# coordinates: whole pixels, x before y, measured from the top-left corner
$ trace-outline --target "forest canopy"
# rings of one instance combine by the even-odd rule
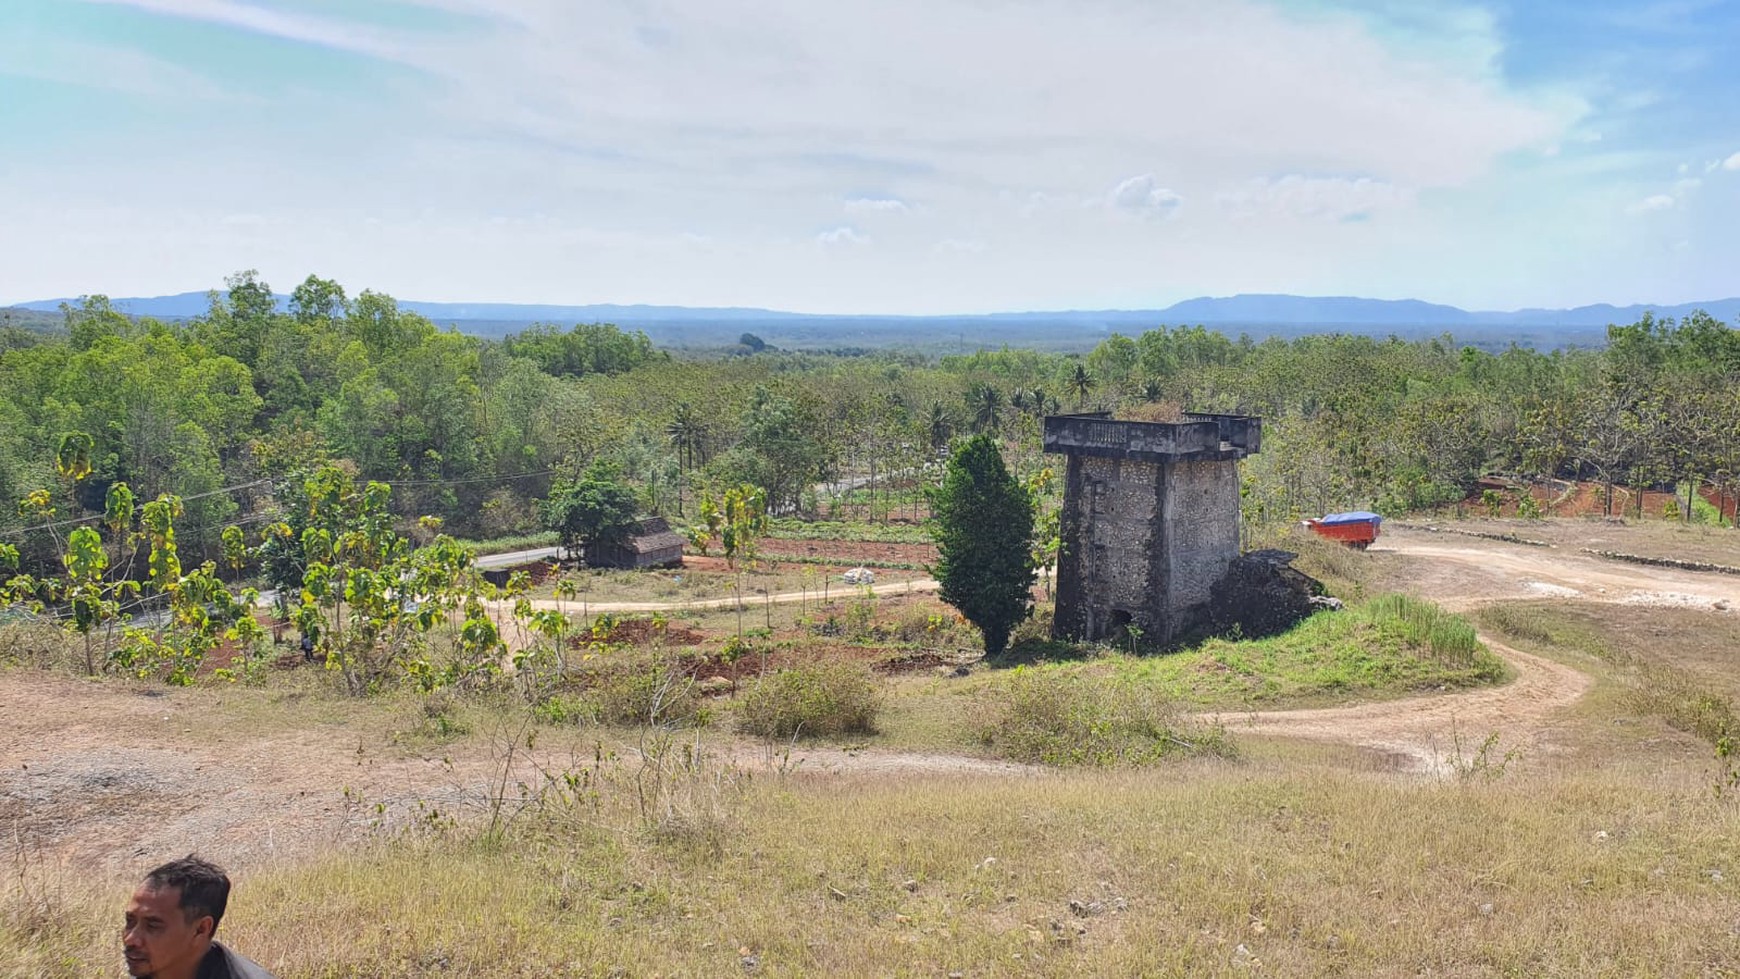
[[[1197,327],[1158,327],[1135,336],[1110,335],[1086,356],[1004,348],[929,360],[896,350],[823,355],[765,348],[754,356],[670,357],[642,335],[606,324],[536,325],[496,342],[441,328],[385,295],[310,276],[281,305],[255,272],[232,275],[203,315],[181,323],[127,317],[99,295],[63,307],[59,330],[11,327],[0,344],[0,498],[0,533],[39,563],[52,552],[45,535],[27,532],[46,512],[20,513],[11,503],[45,489],[60,519],[100,512],[109,487],[124,480],[142,500],[173,493],[185,500],[181,546],[200,558],[218,555],[223,527],[278,519],[277,486],[324,463],[339,463],[360,479],[391,483],[398,516],[436,515],[461,537],[491,537],[534,531],[550,488],[604,462],[635,491],[642,512],[681,516],[702,486],[758,485],[775,513],[811,512],[844,474],[933,473],[953,438],[982,431],[1001,438],[1014,475],[1025,482],[1048,464],[1038,448],[1045,413],[1160,405],[1263,416],[1264,451],[1244,464],[1246,518],[1270,522],[1351,506],[1396,512],[1463,499],[1485,471],[1672,487],[1704,483],[1732,493],[1740,470],[1740,332],[1703,314],[1613,326],[1604,350],[1477,350],[1445,337],[1413,341],[1333,334],[1258,341]],[[56,472],[56,455],[68,435],[88,436],[89,477],[70,481]]]

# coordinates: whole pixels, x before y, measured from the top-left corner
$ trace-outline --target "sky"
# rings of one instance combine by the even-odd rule
[[[1719,0],[1429,0],[3,0],[0,16],[0,303],[85,294],[154,295],[215,288],[233,271],[252,268],[283,292],[311,273],[413,300],[750,306],[810,312],[933,313],[1156,307],[1194,296],[1262,292],[1424,299],[1480,309],[1713,300],[1740,292],[1740,5]]]

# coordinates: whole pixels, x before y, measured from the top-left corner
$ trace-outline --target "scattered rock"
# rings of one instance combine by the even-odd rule
[[[1231,957],[1231,964],[1236,967],[1245,968],[1256,968],[1260,966],[1260,959],[1245,944],[1241,943],[1235,947]]]
[[[1088,917],[1102,915],[1107,907],[1100,901],[1084,902],[1077,900],[1071,900],[1068,905],[1070,910],[1078,917]]]
[[[759,966],[759,956],[752,954],[740,957],[740,964],[744,972],[749,973],[755,972]]]
[[[734,690],[736,685],[732,679],[722,676],[713,676],[702,679],[698,684],[698,691],[704,696],[716,696],[728,694]]]
[[[831,895],[835,900],[842,901],[847,900],[848,896],[846,893],[839,889],[831,886],[829,889]]]
[[[1594,842],[1598,843],[1607,841],[1610,837],[1608,832],[1604,830],[1596,832],[1593,837]]]
[[[1490,903],[1483,903],[1478,906],[1478,912],[1483,916],[1491,916],[1495,914],[1495,904]]]
[[[1725,876],[1720,870],[1712,869],[1706,873],[1713,882],[1720,883],[1725,880]]]
[[[915,879],[909,879],[902,882],[901,888],[910,893],[915,893],[919,888],[919,882]]]

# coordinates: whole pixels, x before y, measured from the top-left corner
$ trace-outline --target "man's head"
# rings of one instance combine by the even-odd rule
[[[216,866],[191,855],[152,870],[134,894],[126,912],[123,945],[130,975],[174,979],[193,976],[210,946],[216,928],[226,909],[230,883],[225,873]]]

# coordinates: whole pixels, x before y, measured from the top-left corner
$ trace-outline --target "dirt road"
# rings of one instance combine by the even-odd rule
[[[1442,774],[1468,758],[1490,734],[1499,734],[1498,755],[1513,748],[1527,752],[1540,746],[1560,710],[1575,702],[1592,684],[1587,676],[1567,666],[1517,650],[1483,635],[1482,640],[1512,666],[1516,680],[1501,687],[1337,708],[1224,715],[1220,719],[1234,731],[1355,745],[1388,755],[1399,768],[1433,774]],[[1624,564],[1562,550],[1484,541],[1449,543],[1439,534],[1403,531],[1390,533],[1366,553],[1379,560],[1404,559],[1410,590],[1458,611],[1501,600],[1556,599],[1704,609],[1722,615],[1740,608],[1740,578]]]

